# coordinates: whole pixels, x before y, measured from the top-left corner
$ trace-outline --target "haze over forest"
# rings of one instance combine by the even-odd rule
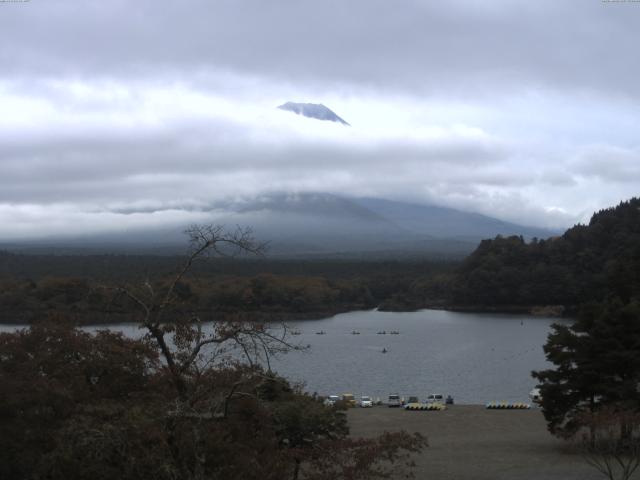
[[[247,2],[197,0],[184,4],[114,1],[87,4],[62,0],[0,3],[0,106],[0,240],[4,245],[36,241],[135,239],[146,235],[169,238],[191,223],[238,222],[255,225],[257,231],[287,250],[295,244],[300,252],[352,248],[338,238],[326,241],[307,227],[319,223],[318,211],[334,201],[341,214],[326,215],[324,231],[350,237],[365,250],[403,248],[440,237],[472,242],[501,233],[546,236],[588,220],[591,213],[637,194],[640,181],[639,131],[636,35],[639,10],[631,4],[608,2],[538,2],[409,1],[399,4],[376,0],[309,2]],[[325,121],[277,108],[290,102],[324,107],[345,122]],[[449,208],[453,219],[436,232],[415,227],[429,210],[435,217]],[[295,197],[309,208],[299,224],[289,207]],[[381,235],[377,244],[363,241],[373,233]],[[317,236],[314,243],[300,233]]]

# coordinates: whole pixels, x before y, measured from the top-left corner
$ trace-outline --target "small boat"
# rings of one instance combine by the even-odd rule
[[[394,335],[398,335],[399,333],[399,331],[390,331],[390,334]]]
[[[301,335],[301,332],[296,330],[292,330],[294,331],[291,331],[291,335],[298,336],[296,335]]]
[[[353,335],[358,335],[361,333],[358,331],[353,330],[351,333]]]
[[[323,335],[327,332],[324,332],[322,329],[321,331],[316,332],[316,335]]]
[[[386,333],[386,331],[382,330],[384,331],[378,331],[377,334],[380,335],[385,335]]]
[[[380,352],[383,353],[387,353],[387,349],[386,348],[382,348],[384,349]]]

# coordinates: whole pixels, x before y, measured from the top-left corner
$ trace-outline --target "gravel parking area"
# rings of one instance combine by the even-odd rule
[[[454,405],[444,411],[407,411],[403,409],[382,407],[349,409],[348,415],[352,436],[357,437],[375,436],[385,431],[405,430],[409,432],[419,432],[428,438],[429,447],[416,457],[416,479],[486,480],[595,480],[604,478],[596,470],[586,464],[580,455],[572,450],[568,444],[551,436],[547,431],[542,413],[538,409],[524,410],[486,410],[484,406]]]

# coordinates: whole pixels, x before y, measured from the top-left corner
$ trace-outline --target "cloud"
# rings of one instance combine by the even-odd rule
[[[6,237],[38,235],[43,221],[51,233],[116,227],[137,218],[141,225],[191,219],[229,199],[276,191],[319,191],[351,196],[374,196],[446,205],[542,226],[563,227],[588,217],[589,213],[637,193],[640,183],[637,139],[640,90],[635,48],[640,40],[635,21],[636,5],[544,1],[401,1],[221,0],[159,3],[148,0],[82,3],[61,1],[0,4],[0,106],[0,216]],[[287,100],[323,102],[354,126],[350,128],[300,117],[274,108]]]
[[[624,184],[632,184],[637,186],[640,179],[640,149],[623,148],[609,145],[592,145],[584,147],[578,154],[574,162],[575,170],[577,174],[590,179],[595,179],[605,183]]]
[[[419,0],[389,2],[382,0],[325,1],[193,0],[186,5],[179,3],[162,4],[148,0],[132,2],[123,0],[80,5],[70,0],[51,2],[32,2],[28,5],[3,7],[1,29],[6,40],[0,47],[0,60],[8,74],[44,75],[115,76],[183,71],[187,78],[197,72],[234,72],[299,84],[312,84],[321,89],[338,85],[417,91],[466,92],[466,96],[490,93],[496,88],[513,90],[524,84],[533,87],[558,86],[572,90],[585,88],[615,94],[637,95],[635,51],[637,32],[633,6],[604,5],[600,2],[573,3],[542,0],[536,2],[504,0],[485,5],[469,0],[442,2]]]
[[[31,96],[22,109],[19,101],[10,97],[15,109],[22,113],[23,121],[19,126],[6,121],[0,153],[0,201],[83,202],[108,202],[111,197],[129,201],[188,193],[210,201],[239,192],[258,192],[278,188],[303,188],[332,189],[341,177],[346,188],[368,183],[369,176],[383,175],[398,187],[409,177],[424,180],[425,175],[445,179],[452,172],[478,168],[503,161],[506,157],[505,147],[500,140],[477,128],[460,125],[450,127],[434,126],[397,130],[375,130],[322,123],[277,110],[271,104],[264,108],[223,99],[184,88],[155,88],[143,85],[129,92],[125,86],[116,86],[123,96],[137,99],[135,103],[95,105],[105,97],[100,85],[76,84],[66,88],[56,86],[56,95],[38,98]],[[82,91],[82,101],[68,101],[78,89]],[[238,179],[232,185],[223,180]]]
[[[58,203],[45,205],[33,204],[0,204],[0,221],[5,225],[11,225],[11,229],[3,230],[2,241],[26,240],[35,240],[57,238],[80,238],[91,235],[95,239],[99,235],[117,232],[142,233],[152,230],[169,231],[176,234],[183,230],[185,225],[196,223],[207,223],[211,217],[211,212],[189,211],[182,208],[176,210],[170,209],[148,212],[121,213],[121,212],[84,210],[75,204]]]

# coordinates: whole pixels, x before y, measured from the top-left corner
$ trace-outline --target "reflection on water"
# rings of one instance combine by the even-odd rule
[[[535,384],[530,371],[547,367],[542,348],[552,323],[567,320],[499,314],[460,313],[432,310],[416,312],[394,312],[360,311],[342,314],[322,320],[289,322],[289,326],[300,335],[291,336],[294,343],[310,346],[310,350],[283,355],[272,362],[272,368],[293,381],[304,381],[308,391],[325,395],[349,392],[384,398],[390,393],[423,397],[430,393],[452,394],[457,403],[483,403],[494,400],[527,401],[527,394]],[[110,325],[110,329],[122,331],[134,338],[145,333],[134,325]],[[0,330],[11,330],[17,327],[3,326]]]

